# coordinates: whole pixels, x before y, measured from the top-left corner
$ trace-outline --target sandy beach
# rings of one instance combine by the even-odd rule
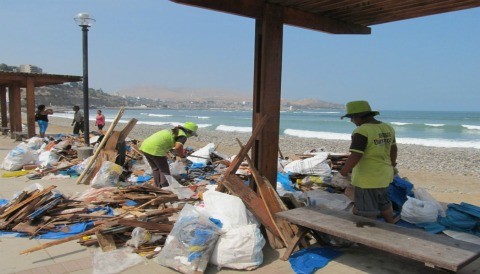
[[[472,148],[444,148],[399,144],[398,167],[400,176],[405,177],[417,188],[425,188],[435,199],[444,204],[465,202],[480,206],[480,150]],[[315,138],[301,138],[289,136],[280,136],[280,149],[284,157],[297,158],[296,154],[301,154],[308,150],[316,148],[324,148],[327,152],[348,153],[349,141],[319,139]],[[189,138],[186,145],[195,149],[199,149],[209,143],[215,143],[218,151],[229,156],[236,155],[240,150],[235,138],[239,139],[245,143],[251,135],[247,133],[240,133],[216,131],[199,129],[197,137]],[[47,133],[71,133],[70,119],[51,117]],[[142,140],[155,132],[165,127],[137,124],[128,136],[135,139]],[[91,132],[97,129],[91,120],[90,125]],[[116,129],[121,130],[126,124],[119,124]],[[104,129],[108,129],[111,123],[107,123]]]
[[[480,206],[479,176],[478,163],[478,150],[447,149],[400,145],[399,165],[400,174],[409,178],[417,188],[425,188],[438,200],[444,204],[466,202]],[[48,241],[24,238],[1,238],[0,243],[1,250],[9,250],[0,261],[0,273],[92,273],[94,248],[86,248],[73,241],[27,255],[17,255],[23,250]],[[446,273],[425,266],[422,262],[412,260],[361,245],[342,249],[343,254],[315,273],[412,273],[416,274],[429,273]],[[239,134],[214,131],[200,130],[199,137],[189,139],[186,145],[199,149],[209,142],[218,145],[218,151],[228,155],[235,155],[239,150],[234,138],[238,138],[244,142],[249,138],[250,134]],[[283,155],[292,157],[309,149],[323,147],[328,151],[346,153],[349,142],[287,137],[281,137],[280,144]],[[266,274],[283,273],[293,273],[289,262],[279,259],[285,250],[273,250],[267,246],[264,250],[264,261],[260,268],[249,272]],[[0,196],[10,197],[19,190],[33,183],[22,178],[2,178]],[[43,185],[57,184],[59,190],[68,195],[83,191],[88,186],[75,184],[75,179],[54,180],[56,181],[43,180],[35,181]],[[177,273],[176,271],[163,267],[154,260],[149,260],[121,273]],[[70,119],[52,117],[46,134],[71,133]],[[130,137],[141,140],[161,128],[142,125],[137,125],[131,132]],[[4,155],[18,143],[5,136],[0,141],[2,149],[0,154]],[[478,272],[480,260],[478,259],[457,272],[464,274]],[[245,271],[225,269],[219,270],[213,265],[206,268],[205,274],[224,273],[240,273]],[[125,124],[120,124],[116,130],[121,130]],[[91,130],[96,129],[91,122]]]

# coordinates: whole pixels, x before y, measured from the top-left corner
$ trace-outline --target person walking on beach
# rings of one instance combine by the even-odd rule
[[[387,190],[394,177],[394,167],[396,166],[397,152],[395,133],[394,129],[389,125],[375,119],[374,116],[379,115],[379,111],[372,111],[368,101],[351,101],[346,104],[347,114],[340,118],[348,117],[357,126],[352,134],[352,139],[349,151],[351,153],[344,166],[340,171],[341,176],[347,176],[348,173],[352,172],[351,182],[354,187],[354,202],[353,213],[364,217],[375,218],[380,214],[387,223],[394,223],[392,204],[387,195]]]
[[[105,125],[105,116],[103,115],[101,110],[97,110],[96,122],[95,125],[99,128],[97,129],[102,130]]]
[[[153,134],[144,140],[141,145],[140,148],[151,167],[155,185],[159,187],[169,186],[165,175],[170,175],[169,165],[167,159],[167,153],[174,148],[177,153],[177,157],[185,161],[185,156],[183,147],[188,137],[197,136],[196,132],[198,128],[197,124],[191,122],[187,122],[182,126],[178,126],[172,129],[164,129]]]
[[[52,109],[46,109],[45,105],[42,104],[37,107],[37,111],[35,115],[35,121],[37,121],[39,128],[39,134],[41,138],[44,138],[45,137],[45,133],[48,126],[48,115],[54,114]]]
[[[74,127],[73,130],[73,134],[79,135],[80,131],[83,133],[84,131],[84,116],[83,111],[80,110],[80,107],[75,105],[73,108],[74,112],[74,118],[71,125]]]

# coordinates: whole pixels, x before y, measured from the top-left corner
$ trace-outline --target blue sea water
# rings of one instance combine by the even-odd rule
[[[480,112],[415,111],[386,111],[381,111],[377,119],[391,124],[396,131],[397,143],[408,144],[414,144],[438,147],[459,147],[480,149]],[[252,132],[252,111],[241,111],[214,109],[206,110],[176,110],[154,109],[126,109],[121,122],[126,123],[132,118],[138,119],[138,124],[161,125],[178,125],[188,121],[196,122],[200,128],[222,132]],[[306,138],[312,138],[350,140],[350,135],[355,126],[348,118],[341,120],[340,116],[344,114],[344,110],[318,109],[319,110],[291,111],[281,112],[280,129],[280,134]],[[118,109],[104,109],[103,112],[107,120],[111,122],[118,113]],[[73,117],[72,113],[58,113],[52,116]],[[91,109],[89,120],[95,120],[96,111]]]

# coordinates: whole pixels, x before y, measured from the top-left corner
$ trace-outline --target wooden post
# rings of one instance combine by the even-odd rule
[[[32,77],[28,77],[27,80],[26,95],[26,99],[27,121],[27,137],[30,138],[34,136],[35,136],[35,97],[34,93],[35,91],[34,80],[36,80]]]
[[[279,138],[280,104],[281,94],[282,49],[283,37],[283,8],[280,6],[266,3],[264,6],[262,19],[256,19],[255,58],[253,116],[253,127],[261,121],[262,117],[269,113],[272,116],[252,148],[252,159],[259,172],[264,175],[275,188],[277,175],[277,165]]]
[[[0,86],[0,102],[1,114],[1,118],[2,122],[1,123],[1,127],[4,128],[8,126],[7,115],[7,106],[6,101],[7,103],[6,94],[6,87],[4,86]]]
[[[10,125],[10,129],[12,136],[10,137],[15,138],[15,132],[21,132],[22,130],[21,113],[21,109],[20,86],[16,83],[13,84],[13,85],[9,87],[9,105]]]

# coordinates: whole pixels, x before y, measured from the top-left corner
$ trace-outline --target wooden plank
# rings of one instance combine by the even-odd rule
[[[42,196],[57,187],[53,185],[35,194],[19,203],[11,207],[7,210],[1,215],[0,214],[0,218],[4,218],[10,214],[11,213],[25,205],[32,201],[38,197]]]
[[[275,236],[280,237],[278,230],[276,228],[272,218],[270,217],[267,209],[262,199],[252,190],[246,185],[244,181],[239,178],[235,175],[226,175],[223,181],[224,186],[230,191],[241,199],[249,210],[254,214],[265,227],[267,229],[275,235]]]
[[[120,141],[125,141],[126,138],[138,121],[137,119],[133,118],[127,123],[127,125],[120,131],[120,135],[118,139]]]
[[[91,173],[91,170],[90,170],[99,154],[102,150],[113,131],[115,127],[118,123],[124,112],[124,107],[121,107],[114,120],[108,129],[102,141],[99,145],[93,156],[90,159],[84,170],[77,179],[76,184],[78,184],[82,183],[85,177]]]
[[[293,223],[351,241],[381,250],[419,261],[429,265],[453,271],[457,271],[480,256],[480,245],[470,243],[450,238],[446,236],[431,234],[421,230],[406,228],[391,224],[380,222],[363,217],[354,215],[348,212],[315,207],[303,207],[277,213],[276,215]]]
[[[148,230],[155,230],[169,233],[173,228],[173,224],[169,223],[164,223],[146,222],[134,220],[124,219],[122,219],[117,222],[121,225],[132,227],[140,227],[144,228]]]
[[[236,156],[230,165],[225,172],[226,177],[227,176],[235,173],[250,149],[253,145],[257,137],[261,132],[268,121],[270,117],[271,116],[267,114],[261,118],[254,128],[254,129],[250,138],[245,145]],[[224,192],[225,188],[223,185],[223,182],[219,182],[217,186],[216,190],[220,192]]]
[[[262,177],[259,171],[253,166],[253,162],[247,154],[245,157],[249,165],[256,183],[259,192],[261,197],[264,202],[269,214],[273,220],[275,226],[278,230],[285,247],[291,240],[295,234],[294,230],[297,231],[298,229],[291,227],[295,225],[289,223],[284,220],[279,218],[275,218],[274,214],[283,211],[287,209],[276,192],[266,178]],[[236,139],[240,147],[243,148],[243,146],[239,139]],[[274,244],[273,248],[279,248],[284,247]],[[270,242],[276,240],[269,237]]]
[[[106,252],[114,250],[117,248],[115,242],[113,238],[113,235],[109,234],[104,234],[100,231],[96,231],[95,234],[99,244],[103,252]]]

